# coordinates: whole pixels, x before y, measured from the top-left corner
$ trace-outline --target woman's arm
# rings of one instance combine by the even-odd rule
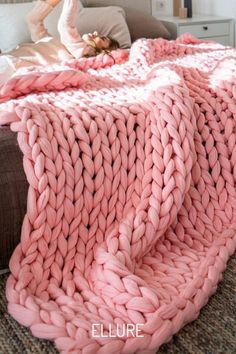
[[[77,0],[64,0],[64,3],[61,15],[58,24],[58,30],[60,34],[60,38],[61,42],[72,55],[76,58],[80,58],[87,55],[93,55],[93,48],[85,43],[78,32],[76,25],[77,13],[78,11]]]
[[[38,0],[33,8],[28,15],[27,14],[26,20],[31,36],[32,42],[36,42],[43,38],[47,37],[51,36],[50,35],[44,25],[44,20],[57,4],[60,0],[45,0],[47,1]]]

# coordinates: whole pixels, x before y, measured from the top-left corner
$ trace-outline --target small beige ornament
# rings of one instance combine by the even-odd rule
[[[188,10],[187,8],[180,8],[179,11],[179,16],[182,20],[183,19],[187,18]]]
[[[179,10],[181,7],[181,5],[182,1],[180,0],[173,0],[173,16],[179,16]]]

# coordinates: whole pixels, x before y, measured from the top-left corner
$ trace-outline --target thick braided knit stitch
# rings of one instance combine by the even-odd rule
[[[188,35],[173,42],[162,40],[138,40],[129,51],[118,51],[115,59],[118,64],[113,65],[113,58],[102,56],[70,62],[60,66],[20,73],[1,89],[0,124],[11,124],[11,129],[18,132],[18,142],[24,155],[23,164],[29,184],[27,212],[23,222],[21,240],[13,254],[10,263],[11,274],[7,283],[8,312],[20,323],[30,328],[34,336],[53,340],[61,353],[86,354],[112,354],[153,353],[185,324],[195,319],[216,288],[229,257],[236,249],[236,50],[215,44],[200,42]],[[117,324],[141,324],[141,337],[93,337],[91,324],[102,324],[106,335],[112,327],[114,335]]]

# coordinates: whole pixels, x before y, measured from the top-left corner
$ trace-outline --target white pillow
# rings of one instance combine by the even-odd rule
[[[130,34],[125,19],[125,13],[123,9],[119,7],[89,8],[83,8],[83,7],[79,0],[78,26],[78,30],[81,34],[92,32],[96,30],[102,35],[106,36],[107,35],[117,40],[122,48],[128,48],[131,44]],[[34,3],[15,3],[13,4],[0,4],[0,49],[3,53],[15,49],[20,44],[26,42],[31,42],[30,36],[25,19],[28,13],[34,5]],[[61,2],[48,16],[45,21],[45,26],[48,30],[50,34],[59,38],[57,30],[57,23],[61,12],[62,4]]]

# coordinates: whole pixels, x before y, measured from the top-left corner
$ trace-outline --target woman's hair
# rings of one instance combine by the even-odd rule
[[[104,37],[110,40],[110,44],[108,48],[107,49],[103,49],[102,51],[105,55],[106,54],[112,58],[113,62],[113,64],[115,64],[115,60],[111,53],[111,51],[115,50],[119,48],[120,48],[119,42],[113,38],[112,38],[108,36],[106,37]]]
[[[92,39],[93,44],[92,47],[94,50],[94,55],[97,55],[102,53],[110,55],[113,59],[114,61],[114,59],[110,53],[110,52],[119,48],[120,48],[119,42],[113,38],[108,36],[101,36],[102,39],[106,39],[110,40],[110,44],[108,48],[104,49],[103,48],[99,48],[97,47],[95,42]]]
[[[120,48],[119,42],[113,38],[108,36],[107,37],[103,37],[108,39],[110,40],[110,44],[108,50],[110,51]]]

